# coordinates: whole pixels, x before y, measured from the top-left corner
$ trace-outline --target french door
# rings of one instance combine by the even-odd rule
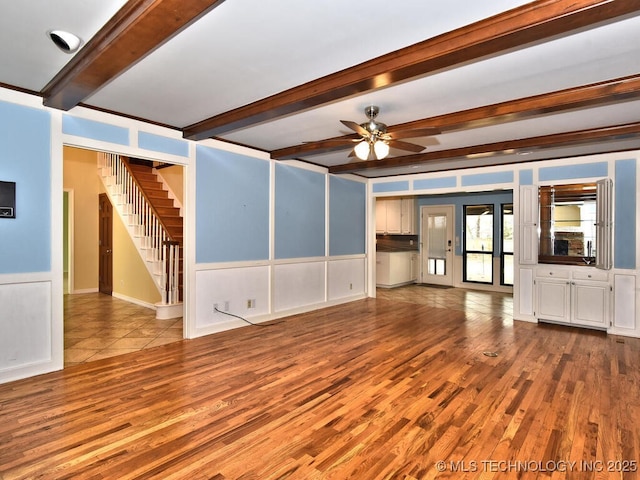
[[[447,286],[453,286],[453,239],[454,205],[444,205],[442,206],[422,206],[420,211],[421,219],[421,282],[423,283]]]

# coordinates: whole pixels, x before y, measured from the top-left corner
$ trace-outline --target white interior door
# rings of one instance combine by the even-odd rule
[[[442,206],[421,206],[421,230],[420,234],[421,258],[421,283],[453,286],[453,239],[454,205],[444,205]]]

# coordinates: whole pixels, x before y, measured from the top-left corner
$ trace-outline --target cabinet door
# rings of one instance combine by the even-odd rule
[[[385,252],[378,252],[376,255],[376,284],[383,285],[390,285],[390,262],[389,253]]]
[[[401,234],[401,213],[402,215],[401,206],[401,199],[388,199],[390,200],[385,200],[387,212],[386,213],[386,228],[385,233],[394,234]]]
[[[415,202],[414,198],[402,198],[401,203],[401,233],[414,235],[416,232],[416,227]]]
[[[597,209],[596,222],[596,268],[608,270],[612,268],[612,226],[611,222],[612,214],[612,203],[611,199],[612,191],[612,181],[609,179],[604,179],[597,182],[596,186],[597,190],[596,211]]]
[[[574,282],[572,285],[572,317],[571,322],[578,325],[591,326],[604,328],[608,327],[609,311],[610,285],[605,282]]]
[[[550,280],[538,278],[536,281],[537,285],[537,309],[536,316],[540,319],[563,322],[570,322],[570,309],[571,305],[570,298],[570,289],[571,285],[568,280]]]
[[[412,253],[411,256],[411,265],[410,263],[411,269],[410,280],[412,281],[416,281],[418,277],[418,266],[419,268],[418,259],[418,254]]]
[[[538,214],[538,202],[537,187],[528,185],[526,186],[521,186],[519,191],[520,195],[519,202],[519,263],[525,265],[536,264],[538,259],[538,234],[537,230]]]

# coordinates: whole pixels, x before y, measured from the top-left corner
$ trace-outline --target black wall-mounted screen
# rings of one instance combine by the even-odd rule
[[[15,212],[16,214],[15,208],[16,198],[15,194],[16,188],[16,183],[12,182],[0,181],[0,218],[16,218]]]

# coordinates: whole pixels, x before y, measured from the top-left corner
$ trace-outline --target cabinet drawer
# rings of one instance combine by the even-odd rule
[[[569,279],[570,274],[570,270],[566,269],[562,269],[551,267],[537,267],[536,272],[537,277],[548,278]]]
[[[608,272],[603,270],[591,269],[581,270],[583,269],[578,269],[573,271],[572,278],[576,280],[585,280],[604,281],[608,281]]]

